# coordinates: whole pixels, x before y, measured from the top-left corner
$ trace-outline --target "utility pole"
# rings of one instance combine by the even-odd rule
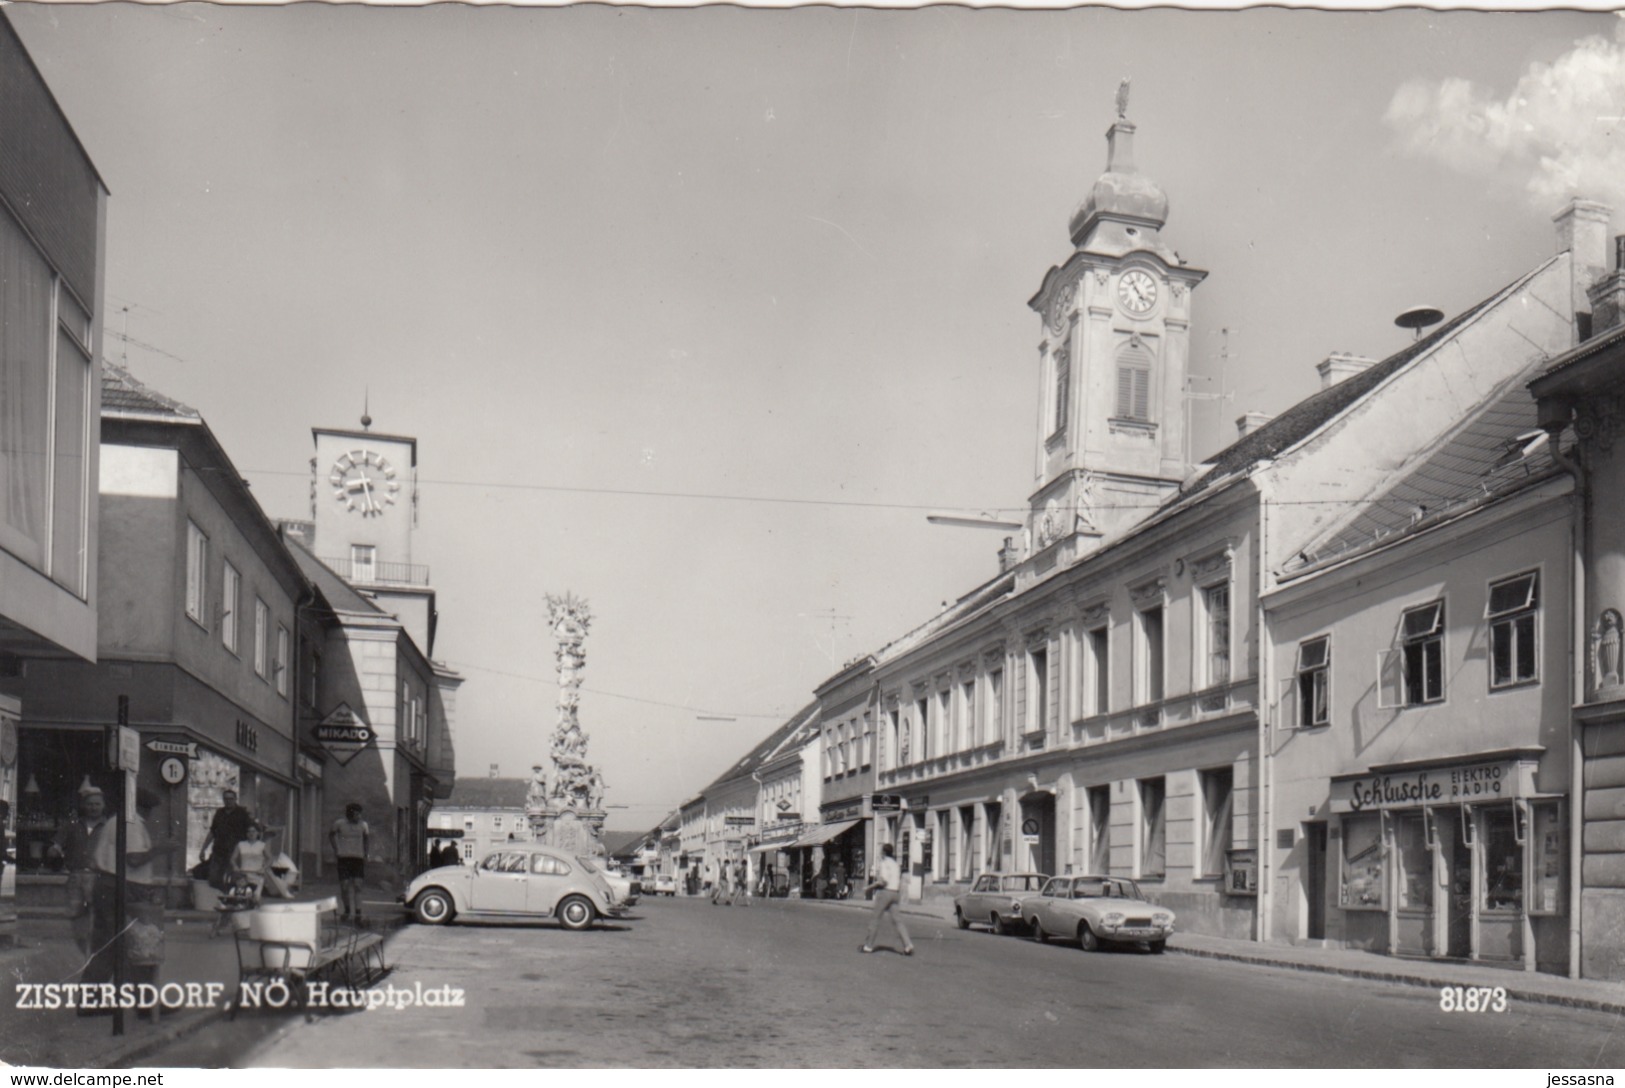
[[[1187,465],[1192,465],[1194,454],[1194,422],[1193,401],[1227,401],[1233,399],[1233,394],[1225,389],[1225,380],[1230,357],[1229,348],[1230,329],[1226,327],[1220,330],[1221,348],[1219,355],[1219,372],[1216,378],[1194,375],[1187,375],[1184,392],[1185,425],[1184,432],[1184,460]],[[1191,386],[1195,380],[1218,381],[1218,392],[1195,392]]]

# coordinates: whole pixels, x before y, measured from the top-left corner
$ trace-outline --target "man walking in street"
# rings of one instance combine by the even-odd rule
[[[342,910],[341,921],[348,921],[352,916],[358,925],[364,924],[362,897],[365,862],[368,856],[370,829],[362,818],[363,806],[356,801],[346,805],[344,818],[336,821],[328,835],[337,861],[336,869],[340,885]]]
[[[207,853],[209,861],[209,883],[219,890],[226,890],[230,885],[231,858],[235,847],[247,837],[248,828],[253,819],[248,809],[237,804],[238,794],[229,788],[222,791],[222,807],[215,812],[199,853]]]
[[[889,918],[902,944],[902,955],[911,956],[915,950],[898,911],[901,886],[901,874],[892,844],[888,843],[882,845],[882,857],[874,878],[864,891],[877,891],[867,937],[861,949],[863,953],[875,952],[874,944],[882,918]]]

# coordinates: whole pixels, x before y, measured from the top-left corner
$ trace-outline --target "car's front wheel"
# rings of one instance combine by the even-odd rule
[[[589,928],[595,920],[596,911],[591,902],[581,895],[571,895],[560,903],[556,912],[561,925],[568,930],[579,931]]]
[[[1041,920],[1035,915],[1030,924],[1033,939],[1041,944],[1047,941],[1048,935],[1044,929]]]
[[[1166,940],[1162,939],[1149,942],[1149,949],[1152,954],[1163,954],[1166,947]]]
[[[965,917],[962,910],[956,907],[955,912],[955,919],[957,927],[962,930],[969,928],[970,923]]]
[[[992,912],[990,916],[990,924],[993,933],[997,935],[1004,935],[1008,933],[1008,929],[1004,920],[998,912]]]
[[[429,925],[441,925],[449,922],[456,910],[449,894],[440,888],[429,888],[419,894],[414,903],[414,915],[418,922]]]
[[[1100,944],[1098,937],[1094,934],[1087,922],[1080,923],[1078,936],[1081,950],[1088,952],[1094,952],[1099,950]]]

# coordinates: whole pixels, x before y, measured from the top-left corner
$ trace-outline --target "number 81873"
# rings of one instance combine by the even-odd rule
[[[1445,1012],[1466,1012],[1470,1013],[1489,1012],[1501,1013],[1508,1010],[1508,999],[1506,990],[1501,987],[1477,987],[1445,986],[1440,989],[1440,1009]]]

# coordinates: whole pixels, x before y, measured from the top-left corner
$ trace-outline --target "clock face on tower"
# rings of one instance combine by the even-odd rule
[[[370,450],[357,449],[338,456],[329,475],[335,501],[348,511],[358,513],[364,517],[378,517],[383,515],[388,507],[395,505],[401,485],[396,478],[396,471],[385,457]]]
[[[1118,285],[1118,299],[1121,306],[1126,312],[1136,315],[1142,315],[1149,312],[1156,304],[1158,293],[1157,281],[1141,269],[1130,269],[1121,276]]]

